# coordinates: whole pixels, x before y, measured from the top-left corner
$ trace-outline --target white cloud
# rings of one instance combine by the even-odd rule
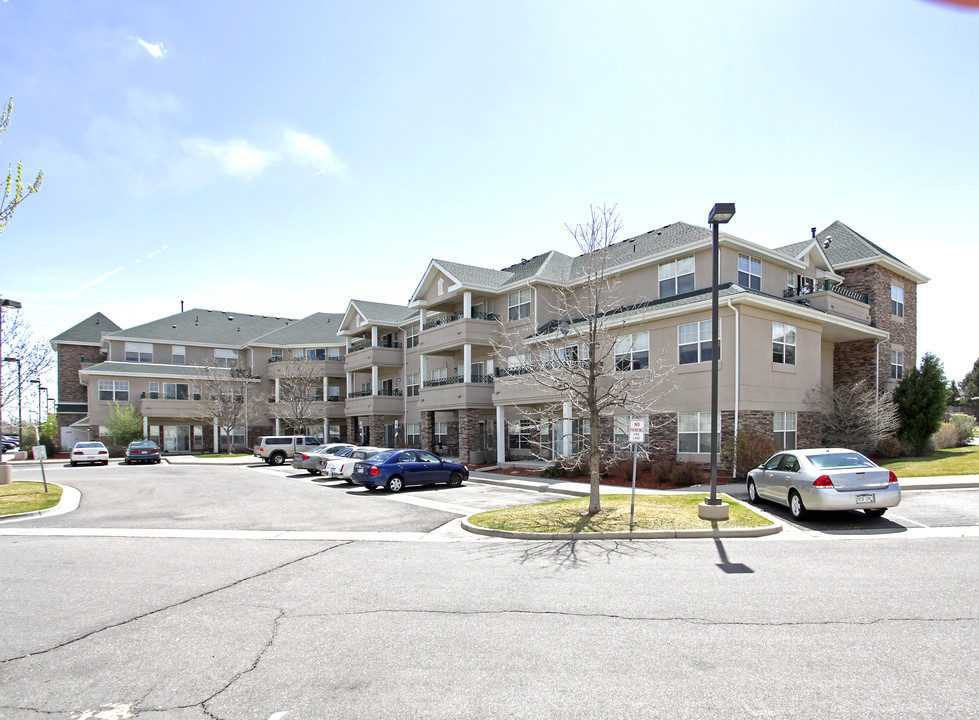
[[[154,44],[149,43],[138,37],[133,37],[137,42],[141,46],[153,57],[160,60],[168,52],[164,47],[162,42]]]
[[[84,284],[67,297],[73,297],[77,296],[86,290],[104,281],[110,277],[118,273],[124,268],[120,267],[106,273],[95,279]]]
[[[316,175],[327,173],[337,175],[342,173],[346,167],[336,156],[333,151],[327,143],[315,137],[293,130],[287,130],[284,135],[286,153],[297,163],[314,167],[318,169]]]
[[[147,259],[151,258],[160,253],[166,250],[167,250],[168,246],[164,245],[163,247],[154,251],[153,251],[147,255]]]
[[[222,142],[216,142],[204,139],[186,141],[185,145],[194,153],[200,156],[216,159],[225,173],[234,177],[252,178],[262,173],[265,169],[279,158],[278,153],[257,147],[242,139],[233,139]]]

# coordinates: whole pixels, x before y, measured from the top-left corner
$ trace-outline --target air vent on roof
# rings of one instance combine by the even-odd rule
[[[823,248],[828,250],[828,248],[832,242],[833,238],[828,236],[825,240],[823,244]]]

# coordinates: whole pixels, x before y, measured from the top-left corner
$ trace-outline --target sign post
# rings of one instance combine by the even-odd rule
[[[32,446],[34,457],[39,461],[40,469],[41,467],[42,480],[44,487],[44,492],[47,493],[48,491],[44,469],[43,460],[47,458],[46,446],[42,445]]]
[[[633,532],[634,521],[637,457],[638,445],[645,441],[646,427],[646,418],[630,418],[630,425],[629,440],[633,445],[633,459],[632,490],[630,514],[630,532]]]

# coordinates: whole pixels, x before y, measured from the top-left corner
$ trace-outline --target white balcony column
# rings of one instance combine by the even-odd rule
[[[496,405],[496,436],[497,453],[496,463],[501,464],[505,463],[506,453],[506,431],[507,431],[505,419],[504,406]]]
[[[344,340],[345,344],[345,355],[349,355],[351,347],[352,343],[351,337],[347,336]]]
[[[379,366],[375,365],[372,365],[371,370],[371,394],[375,396],[379,394]]]
[[[322,380],[322,385],[323,401],[326,402],[328,401],[328,377],[324,376]]]
[[[219,439],[219,433],[218,420],[215,418],[213,421],[213,451],[216,455],[220,452]]]
[[[419,355],[420,371],[419,369],[420,375],[419,381],[420,383],[420,389],[424,387],[425,383],[428,379],[427,362],[427,357],[424,353]]]
[[[570,455],[572,451],[572,402],[563,402],[563,409],[562,428],[561,455],[566,456]]]
[[[427,320],[427,310],[424,308],[420,308],[419,313],[419,333],[424,329],[425,324]]]
[[[328,419],[324,418],[323,423],[323,442],[328,444],[329,440],[329,436]]]
[[[354,382],[353,372],[346,372],[346,396],[349,398],[353,392]]]
[[[376,347],[378,343],[378,328],[376,325],[371,327],[371,346]]]
[[[143,438],[148,440],[149,436],[149,432],[148,417],[144,415],[142,419],[143,433]]]
[[[463,383],[472,383],[472,343],[466,343],[463,348],[464,352],[463,367]]]
[[[277,416],[275,419],[275,434],[277,435],[281,435],[281,419]]]
[[[472,291],[465,291],[463,297],[463,317],[466,319],[472,319]]]

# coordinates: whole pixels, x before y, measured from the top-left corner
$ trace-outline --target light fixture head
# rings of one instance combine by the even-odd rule
[[[735,213],[735,203],[716,203],[710,212],[708,220],[708,224],[724,224],[730,221]]]

